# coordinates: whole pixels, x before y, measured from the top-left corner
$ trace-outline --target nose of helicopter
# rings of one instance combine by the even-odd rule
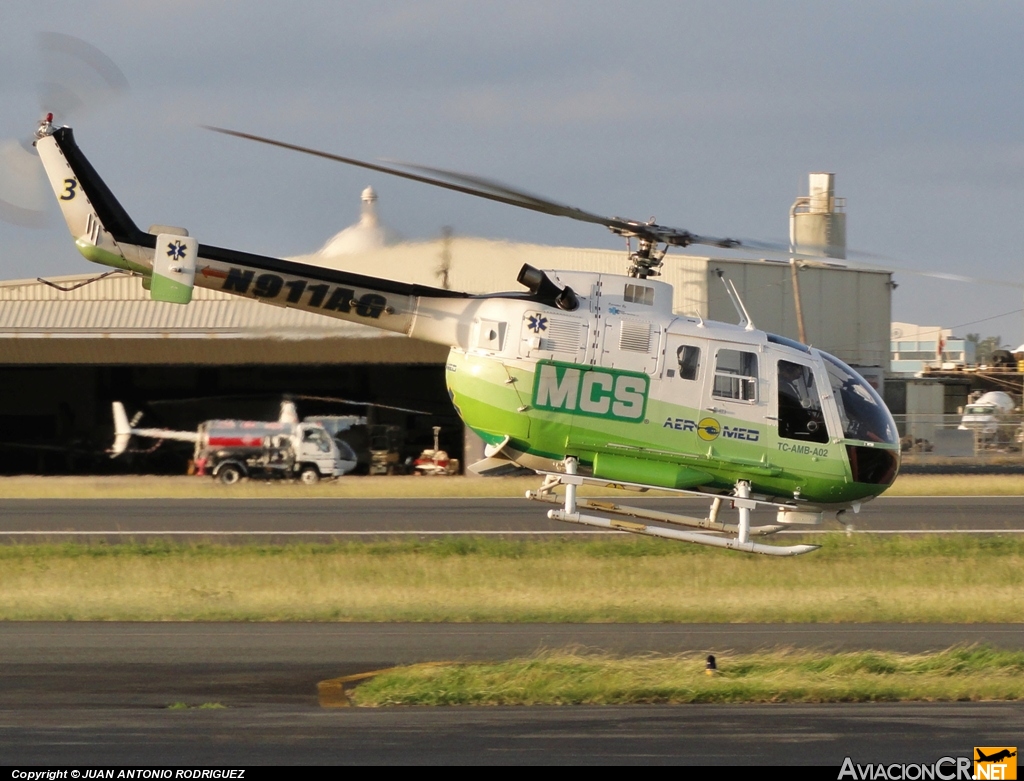
[[[892,485],[898,473],[901,461],[899,449],[889,449],[853,444],[846,445],[852,480],[856,483],[877,487],[877,491],[872,491],[870,495],[878,495]]]

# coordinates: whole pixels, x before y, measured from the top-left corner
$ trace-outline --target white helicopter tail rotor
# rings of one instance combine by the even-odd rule
[[[42,80],[35,86],[42,115],[52,112],[63,122],[71,116],[104,109],[126,92],[129,86],[125,76],[110,58],[94,46],[76,37],[60,33],[42,32],[36,36],[36,46],[41,64]],[[0,219],[19,226],[31,228],[44,228],[48,220],[47,204],[50,199],[50,191],[30,139],[0,139]]]

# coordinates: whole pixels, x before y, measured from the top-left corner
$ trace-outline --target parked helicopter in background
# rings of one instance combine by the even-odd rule
[[[300,420],[293,400],[283,400],[277,421],[229,419],[206,420],[200,423],[195,431],[138,427],[141,412],[130,420],[122,403],[115,400],[112,405],[116,439],[109,453],[113,459],[125,452],[132,437],[194,443],[192,464],[198,475],[209,474],[226,484],[233,484],[246,477],[261,479],[298,479],[307,484],[316,484],[322,477],[335,478],[350,473],[357,466],[357,455],[347,443],[337,435],[340,429],[346,430],[354,423],[365,425],[365,419],[352,416]]]
[[[669,248],[695,245],[734,248],[752,245],[646,222],[604,217],[518,191],[481,178],[417,166],[387,167],[234,131],[224,133],[394,175],[523,208],[604,226],[638,246],[629,252],[627,276],[560,270],[543,271],[524,265],[517,278],[524,291],[476,295],[329,269],[201,244],[184,229],[166,226],[139,229],[81,152],[69,127],[55,128],[49,116],[38,126],[35,144],[77,248],[90,261],[142,276],[154,300],[188,304],[195,285],[355,322],[448,346],[446,381],[456,412],[487,444],[485,460],[470,467],[485,474],[523,466],[545,476],[542,486],[528,498],[560,505],[547,514],[557,520],[769,555],[796,555],[816,549],[813,545],[777,546],[751,540],[794,524],[820,523],[825,512],[844,512],[883,492],[895,479],[900,463],[896,425],[877,392],[851,368],[827,353],[757,329],[731,283],[723,279],[739,315],[738,326],[673,313],[671,285],[654,280]],[[577,498],[577,487],[591,482],[641,490],[655,488],[706,497],[712,504],[707,518],[694,518]],[[776,510],[775,524],[751,527],[751,511],[760,506]],[[725,498],[739,513],[735,524],[717,519]],[[607,519],[582,510],[637,518],[651,523]]]
[[[114,443],[106,452],[113,459],[127,452],[150,454],[157,446],[139,450],[128,450],[133,436],[146,440],[187,442],[193,445],[188,471],[220,477],[220,469],[227,463],[230,449],[251,449],[245,458],[266,456],[265,450],[279,437],[293,437],[292,454],[299,457],[305,450],[308,457],[295,459],[295,474],[286,474],[279,468],[262,476],[301,477],[307,483],[317,482],[311,470],[301,470],[302,465],[315,465],[321,477],[335,477],[361,470],[373,474],[402,474],[413,468],[413,454],[403,454],[404,438],[398,435],[401,427],[377,422],[376,415],[383,410],[420,416],[431,416],[432,412],[392,405],[317,395],[287,393],[279,403],[277,420],[220,416],[204,420],[193,429],[140,426],[144,413],[140,410],[129,419],[123,403],[113,401]],[[150,406],[212,405],[220,410],[236,404],[266,399],[268,394],[250,393],[238,395],[167,399],[150,402]],[[360,408],[363,414],[316,414],[299,417],[295,401],[312,402],[322,413],[325,407]],[[395,432],[392,446],[377,450],[380,431]],[[242,464],[236,472],[237,478],[262,475]],[[375,470],[374,465],[380,460],[398,465],[401,469]]]

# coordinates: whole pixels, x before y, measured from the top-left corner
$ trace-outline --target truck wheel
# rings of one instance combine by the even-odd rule
[[[218,478],[223,485],[232,485],[237,483],[243,476],[242,472],[237,466],[231,465],[227,465],[218,472]]]
[[[318,469],[314,466],[305,466],[300,473],[300,481],[306,485],[312,485],[317,484],[320,480],[320,475]]]

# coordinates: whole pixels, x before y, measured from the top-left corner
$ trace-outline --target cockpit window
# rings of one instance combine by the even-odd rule
[[[779,435],[784,438],[821,443],[828,442],[828,435],[823,415],[819,393],[814,381],[814,373],[810,366],[784,360],[779,360],[778,365],[778,407]]]
[[[840,360],[824,352],[818,351],[825,360],[825,364],[842,423],[845,437],[849,439],[897,445],[899,440],[895,423],[880,396],[861,376]]]
[[[800,351],[806,354],[810,354],[810,349],[805,345],[795,340],[775,334],[767,333],[766,336],[768,342],[787,346]]]

